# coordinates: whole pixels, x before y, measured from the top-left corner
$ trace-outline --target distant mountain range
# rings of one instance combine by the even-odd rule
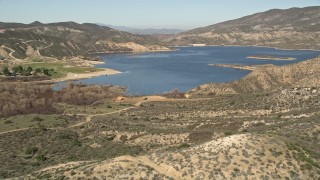
[[[174,46],[195,44],[218,45],[262,46],[291,49],[313,49],[320,50],[320,6],[315,7],[295,8],[284,10],[275,9],[260,13],[255,14],[238,19],[225,22],[172,35],[172,34],[182,30],[159,29],[139,30],[136,32],[131,28],[111,26],[111,27],[133,32],[131,33],[125,32],[101,25],[87,23],[81,24],[73,22],[65,22],[45,24],[37,21],[30,24],[12,23],[8,23],[0,22],[0,59],[24,59],[28,57],[51,57],[59,59],[63,59],[75,57],[83,57],[96,52],[135,52],[158,51],[165,51],[170,50],[164,46]],[[153,34],[151,35],[137,35],[140,34]]]
[[[175,45],[204,44],[211,45],[239,45],[262,46],[266,46],[279,48],[300,49],[315,49],[320,50],[320,6],[315,7],[297,8],[286,9],[286,10],[275,9],[260,13],[255,14],[237,19],[220,23],[213,25],[184,32],[165,40],[168,44]]]
[[[128,32],[133,34],[146,35],[150,35],[167,34],[175,34],[180,33],[185,31],[187,30],[177,29],[172,29],[160,28],[162,29],[148,28],[144,29],[140,28],[133,28],[124,26],[120,26],[108,25],[98,23],[98,25],[102,26],[106,26],[117,30],[122,31]]]
[[[120,52],[153,51],[158,51],[169,50],[166,47],[156,44],[156,40],[150,37],[132,34],[110,28],[88,23],[80,24],[73,22],[65,22],[45,24],[36,21],[30,24],[12,23],[8,23],[0,22],[0,59],[10,58],[15,59],[23,59],[34,56],[37,57],[49,57],[61,59],[83,56],[96,52]]]

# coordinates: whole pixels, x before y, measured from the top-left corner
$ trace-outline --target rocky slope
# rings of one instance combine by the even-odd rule
[[[30,24],[6,23],[0,22],[0,59],[11,58],[24,59],[28,57],[41,56],[51,57],[61,59],[87,55],[94,52],[124,52],[147,51],[158,51],[169,50],[168,48],[156,44],[154,39],[145,36],[135,35],[129,33],[123,32],[109,28],[87,23],[83,24],[79,24],[72,22],[67,22],[47,24],[43,24],[39,22],[35,22]]]
[[[58,165],[32,174],[31,178],[46,178],[50,177],[54,179],[61,177],[67,177],[73,179],[131,179],[129,178],[138,179],[207,179],[269,179],[267,178],[276,179],[295,178],[300,179],[317,178],[317,175],[310,175],[310,171],[303,170],[304,163],[298,161],[293,158],[294,152],[283,142],[275,138],[259,135],[242,134],[244,135],[236,135],[222,138],[194,147],[174,152],[156,153],[145,156],[131,157],[133,156],[123,156],[110,160],[99,162],[76,162]]]
[[[185,45],[203,43],[209,45],[237,45],[260,46],[266,46],[279,48],[298,49],[315,49],[320,50],[320,7],[308,7],[304,8],[294,8],[283,10],[275,9],[260,13],[255,14],[238,19],[220,23],[205,27],[192,30],[178,35],[172,38],[165,40],[172,45]]]
[[[308,86],[319,87],[320,85],[320,57],[314,59],[294,64],[283,66],[275,66],[271,65],[262,67],[255,70],[240,80],[227,83],[220,83],[222,84],[214,83],[201,85],[196,88],[192,89],[189,93],[193,95],[204,95],[227,94],[232,94],[247,93],[276,90],[280,88],[303,87],[310,87]]]

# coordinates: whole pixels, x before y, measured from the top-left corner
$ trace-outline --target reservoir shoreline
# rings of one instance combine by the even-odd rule
[[[118,86],[124,86],[128,87],[128,94],[135,95],[142,95],[159,94],[170,91],[175,88],[182,92],[187,91],[202,84],[211,83],[223,83],[238,80],[254,70],[271,64],[275,66],[279,66],[298,62],[314,58],[320,54],[320,53],[312,51],[285,50],[279,50],[272,48],[250,47],[242,47],[230,48],[222,46],[216,47],[205,47],[183,47],[178,50],[169,52],[123,53],[117,53],[117,55],[109,54],[101,54],[100,57],[104,60],[105,64],[98,64],[93,67],[98,68],[104,68],[113,69],[122,72],[117,75],[104,77],[104,74],[77,81],[86,84],[96,84],[105,85],[110,84]],[[246,57],[257,54],[269,55],[279,57],[293,57],[298,59],[294,61],[286,61],[264,60],[249,59]]]

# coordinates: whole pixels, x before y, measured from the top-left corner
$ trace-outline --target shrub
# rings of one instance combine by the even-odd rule
[[[114,135],[110,135],[112,136],[107,136],[106,139],[108,141],[113,141],[116,136]]]
[[[36,157],[36,160],[39,161],[44,161],[48,159],[43,155],[40,155]]]
[[[8,67],[4,67],[2,70],[2,74],[6,76],[9,76],[11,74]]]
[[[243,130],[241,131],[245,133],[249,131],[247,129],[243,129]]]
[[[5,124],[10,124],[14,122],[10,120],[9,120],[4,121]]]
[[[36,117],[33,117],[32,121],[35,121],[40,122],[44,120],[38,116],[34,116]]]
[[[51,75],[48,69],[43,69],[43,74],[48,76],[52,76]]]
[[[38,150],[38,148],[36,147],[30,147],[26,149],[25,154],[27,155],[31,155],[35,154]]]
[[[190,145],[186,143],[184,143],[178,146],[179,149],[186,148],[190,147]]]
[[[74,176],[76,173],[77,172],[71,171],[70,174],[72,176]]]
[[[227,136],[231,136],[233,133],[234,132],[227,131],[223,133],[225,134],[223,135]]]

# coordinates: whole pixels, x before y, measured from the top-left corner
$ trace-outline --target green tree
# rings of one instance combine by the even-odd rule
[[[35,71],[36,75],[37,74],[43,73],[42,72],[41,68],[36,68]]]
[[[18,72],[19,74],[23,72],[24,69],[23,68],[20,64],[19,66],[16,66],[12,68],[13,73],[17,74]]]
[[[13,73],[16,74],[17,74],[19,70],[18,67],[19,66],[14,66],[12,69]]]
[[[35,154],[38,150],[38,148],[36,147],[30,147],[26,149],[25,154],[27,155],[31,155]]]
[[[22,71],[21,75],[26,76],[32,75],[31,74],[32,70],[33,71],[32,67],[28,66],[27,68]]]
[[[44,161],[48,159],[43,155],[39,155],[36,157],[37,161]]]
[[[27,71],[32,72],[33,70],[33,68],[29,66],[27,67]]]
[[[24,69],[20,64],[18,67],[18,73],[22,73]]]
[[[49,70],[45,68],[43,70],[43,74],[47,76],[50,76]]]
[[[49,72],[51,76],[53,74],[56,73],[54,69],[50,69]]]
[[[2,71],[3,75],[8,76],[11,74],[9,68],[8,67],[4,67]]]

